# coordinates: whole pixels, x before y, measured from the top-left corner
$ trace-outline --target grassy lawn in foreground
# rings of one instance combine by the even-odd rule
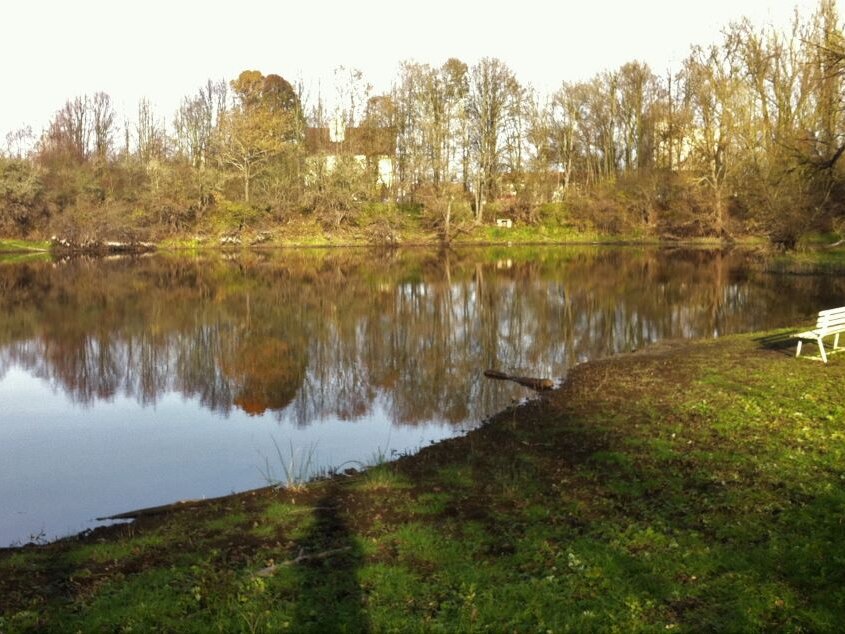
[[[0,631],[466,631],[615,631],[758,630],[836,631],[845,618],[845,355],[833,355],[829,364],[793,356],[793,343],[780,332],[660,346],[574,369],[564,387],[535,402],[502,413],[482,429],[362,473],[285,490],[255,492],[45,546],[0,552]]]

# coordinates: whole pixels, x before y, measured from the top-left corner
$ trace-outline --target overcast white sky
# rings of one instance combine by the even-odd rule
[[[638,58],[660,73],[683,58],[691,44],[706,44],[717,40],[720,28],[746,15],[756,23],[785,23],[796,7],[806,13],[816,8],[818,0],[522,0],[517,2],[430,0],[411,3],[394,0],[300,1],[239,0],[223,3],[189,0],[78,0],[72,1],[10,0],[0,10],[0,73],[4,86],[0,100],[0,146],[7,132],[28,124],[38,133],[67,98],[103,90],[111,95],[119,111],[133,117],[139,97],[148,96],[169,123],[182,96],[194,92],[208,78],[234,79],[244,68],[279,74],[293,81],[301,77],[315,86],[319,78],[324,94],[336,65],[359,67],[377,92],[388,90],[402,59],[439,64],[452,55],[470,64],[485,56],[499,57],[512,68],[520,80],[546,92],[564,81],[582,79]],[[841,11],[845,0],[837,0]]]

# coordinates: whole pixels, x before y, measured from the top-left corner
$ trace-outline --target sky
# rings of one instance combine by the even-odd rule
[[[7,1],[0,12],[0,73],[5,85],[0,103],[0,148],[7,132],[30,124],[37,135],[68,98],[103,91],[110,95],[121,117],[133,119],[141,96],[150,99],[159,115],[169,122],[184,95],[193,94],[208,78],[230,80],[246,69],[279,74],[293,82],[302,79],[310,97],[333,94],[333,69],[341,65],[360,69],[376,93],[388,91],[402,59],[439,65],[451,56],[471,64],[484,56],[498,57],[514,71],[518,79],[548,94],[563,82],[584,79],[632,60],[645,61],[659,74],[678,66],[692,44],[708,44],[718,40],[720,29],[746,15],[756,24],[786,24],[795,9],[809,14],[819,0],[521,0],[517,2],[442,0],[408,3],[397,0],[319,1],[240,0],[224,3],[189,0],[148,0],[139,3],[122,0]],[[841,15],[845,0],[837,0]]]

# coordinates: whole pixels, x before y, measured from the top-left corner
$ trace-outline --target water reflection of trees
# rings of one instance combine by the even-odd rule
[[[282,252],[272,255],[247,254],[232,260],[151,258],[113,261],[78,259],[61,263],[30,263],[0,267],[0,376],[16,363],[85,404],[122,394],[151,405],[165,392],[177,392],[223,414],[236,407],[254,415],[270,412],[304,425],[329,415],[352,420],[368,414],[377,402],[395,422],[476,420],[501,407],[519,388],[484,380],[480,371],[488,367],[547,376],[560,376],[576,362],[632,349],[662,338],[707,336],[795,323],[820,306],[836,302],[845,281],[810,277],[778,277],[747,272],[741,256],[702,251],[544,250],[535,251],[480,251],[435,254],[383,252]]]

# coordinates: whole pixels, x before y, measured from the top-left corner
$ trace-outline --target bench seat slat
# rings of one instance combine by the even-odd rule
[[[829,309],[819,311],[819,317],[827,315],[837,314],[845,314],[845,307],[841,307],[837,308]]]
[[[836,327],[840,327],[845,326],[845,316],[834,319],[828,319],[824,321],[819,321],[817,325],[820,327],[829,327],[827,328]]]

